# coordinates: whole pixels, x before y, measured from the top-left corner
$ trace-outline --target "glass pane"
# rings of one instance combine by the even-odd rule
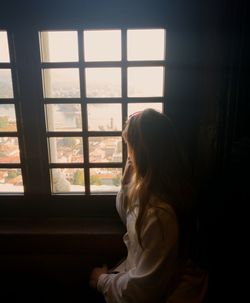
[[[85,61],[121,61],[121,30],[92,30],[90,31],[84,31],[84,49]]]
[[[16,192],[17,193],[22,193],[24,192],[23,181],[21,171],[21,169],[0,169],[0,192],[3,193],[3,192],[8,193]]]
[[[86,93],[87,97],[91,98],[92,97],[121,97],[121,68],[86,68]]]
[[[0,163],[20,163],[20,156],[19,151],[18,138],[14,137],[0,137]]]
[[[121,131],[122,127],[121,106],[121,104],[88,104],[87,106],[88,118],[88,130],[91,131]]]
[[[128,30],[127,33],[128,44],[127,45],[128,60],[164,60],[165,56],[165,29],[148,29],[146,30]]]
[[[0,98],[13,98],[13,90],[12,81],[11,70],[9,69],[0,69]]]
[[[64,168],[62,169],[51,169],[52,181],[52,192],[55,193],[60,193],[79,192],[83,192],[85,191],[84,180],[84,171],[83,169],[73,168]]]
[[[7,35],[7,32],[5,31],[0,31],[0,62],[3,63],[8,63],[10,62],[9,51]]]
[[[83,151],[82,138],[80,137],[53,137],[49,138],[49,150],[50,156],[49,154],[50,162],[53,163],[76,163],[83,162]]]
[[[117,192],[120,188],[122,173],[122,168],[94,168],[90,169],[90,188],[91,192]]]
[[[89,137],[89,161],[93,163],[114,162],[122,162],[122,138],[120,137]]]
[[[49,31],[47,32],[41,32],[40,40],[41,46],[41,52],[42,62],[74,62],[78,61],[78,46],[77,31]]]
[[[156,110],[162,113],[163,111],[163,104],[161,103],[129,103],[128,106],[128,117],[132,114],[138,111],[143,111],[144,109],[151,108]]]
[[[163,95],[164,67],[128,67],[128,97],[162,97]]]
[[[15,108],[14,104],[0,104],[0,133],[1,131],[8,132],[15,131],[17,130],[16,125],[16,121]]]
[[[79,76],[79,72],[78,68],[59,68],[55,69],[43,69],[43,74],[44,96],[46,98],[79,98],[80,96]]]
[[[82,129],[82,123],[81,108],[80,104],[47,104],[45,106],[47,130],[50,131],[81,131]]]

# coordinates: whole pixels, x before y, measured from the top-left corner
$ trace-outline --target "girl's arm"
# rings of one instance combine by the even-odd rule
[[[175,216],[166,212],[165,210],[155,210],[146,218],[147,222],[142,235],[142,243],[144,248],[141,250],[141,254],[137,256],[138,264],[128,272],[115,274],[104,274],[100,275],[97,285],[98,290],[104,294],[105,298],[108,303],[148,303],[157,302],[166,297],[168,290],[172,289],[173,278],[175,275],[177,264],[178,234],[178,230]],[[161,227],[157,218],[158,217],[162,225]],[[164,230],[164,234],[162,234],[162,230]]]

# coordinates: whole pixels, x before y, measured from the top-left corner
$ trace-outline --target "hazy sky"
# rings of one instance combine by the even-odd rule
[[[0,31],[0,62],[9,62],[9,51],[7,37],[7,33],[4,31]]]

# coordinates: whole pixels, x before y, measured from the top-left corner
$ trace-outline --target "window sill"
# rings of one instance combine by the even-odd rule
[[[0,250],[0,254],[17,254],[30,253],[34,254],[61,253],[77,253],[88,254],[100,252],[109,254],[111,252],[119,255],[124,248],[122,240],[122,236],[124,232],[124,228],[117,218],[55,218],[39,219],[35,218],[31,219],[16,219],[12,218],[10,219],[1,219],[0,224],[0,239],[1,243]]]

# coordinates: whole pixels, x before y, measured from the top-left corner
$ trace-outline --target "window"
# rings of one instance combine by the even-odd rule
[[[23,168],[21,162],[20,150],[19,146],[20,142],[19,129],[19,125],[16,114],[17,112],[17,103],[13,75],[15,69],[15,65],[10,58],[8,36],[6,31],[0,31],[0,194],[7,193],[24,193],[22,172]]]
[[[86,30],[43,31],[39,33],[43,95],[50,176],[51,194],[65,194],[80,193],[84,194],[117,192],[120,186],[123,166],[126,158],[125,153],[125,147],[121,136],[122,128],[129,114],[149,107],[163,112],[163,102],[165,95],[165,38],[166,34],[164,29],[103,29],[99,30],[85,29]]]
[[[82,205],[82,199],[103,202],[119,190],[122,172],[126,159],[126,147],[121,135],[123,126],[129,115],[133,112],[147,108],[153,108],[159,111],[163,111],[165,96],[166,42],[166,30],[161,28],[149,29],[91,29],[78,28],[66,30],[37,30],[14,32],[0,30],[0,196],[6,196],[1,202],[27,200],[38,195],[41,207],[51,207],[50,201],[55,201],[56,209],[61,207],[61,203],[69,203],[70,196],[75,195],[76,205]],[[11,210],[11,203],[6,209]]]

